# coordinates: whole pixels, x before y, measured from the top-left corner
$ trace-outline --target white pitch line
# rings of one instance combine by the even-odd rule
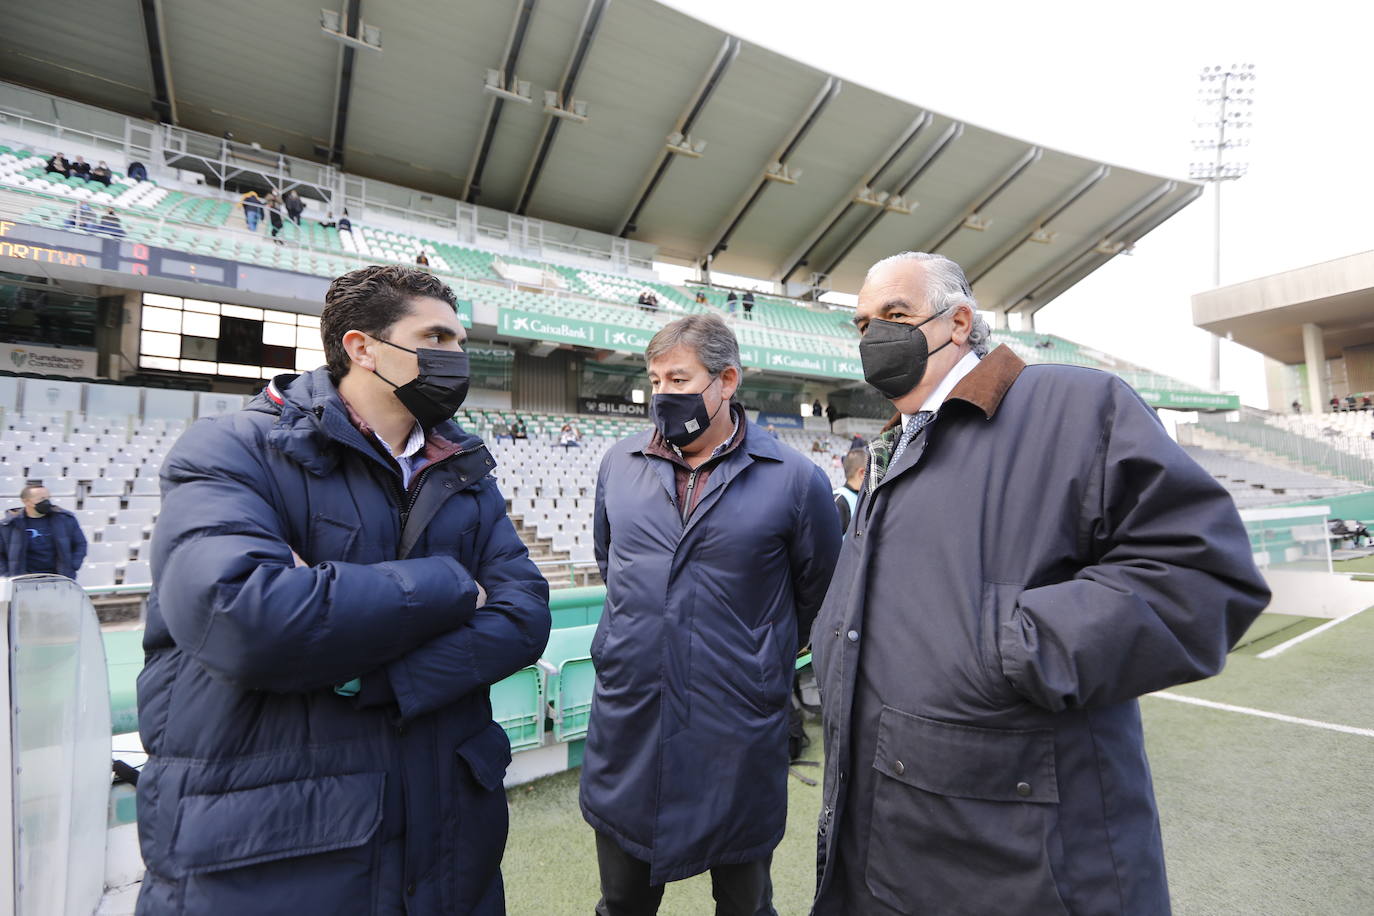
[[[1146,695],[1153,697],[1209,708],[1248,715],[1289,723],[1367,737],[1374,738],[1374,729],[1367,729],[1298,717],[1251,708],[1228,704],[1166,692],[1157,692]]]
[[[1333,619],[1259,654],[1257,657],[1261,659],[1269,659],[1277,656],[1292,647],[1362,613],[1364,609],[1345,616]]]

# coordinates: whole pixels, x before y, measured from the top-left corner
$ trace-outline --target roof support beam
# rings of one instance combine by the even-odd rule
[[[971,287],[1029,241],[1039,232],[1043,230],[1066,210],[1082,198],[1111,172],[1110,166],[1100,165],[1052,203],[1048,208],[1029,221],[1010,241],[967,271],[966,276]]]
[[[161,0],[140,0],[152,79],[154,112],[160,122],[174,125],[178,122],[169,60],[164,39],[163,16]]]
[[[495,96],[489,102],[487,116],[469,167],[461,199],[469,203],[475,203],[481,192],[480,183],[504,106],[504,100]],[[503,85],[510,86],[514,78],[518,61],[536,5],[538,0],[521,0],[502,60]]]
[[[907,197],[911,189],[962,134],[964,129],[963,123],[956,123],[950,125],[905,175],[896,192],[900,196]],[[830,258],[823,273],[828,274],[832,273],[858,245],[885,215],[886,209],[877,208],[870,218],[859,227],[836,255]]]
[[[339,70],[335,88],[335,102],[328,157],[328,163],[340,167],[344,165],[344,149],[353,75],[357,51],[352,45],[343,42],[340,49]],[[346,0],[344,14],[345,35],[358,37],[361,19],[361,0]]]
[[[713,241],[707,246],[702,261],[708,261],[725,248],[731,236],[763,194],[770,182],[766,176],[768,166],[774,163],[785,165],[788,159],[796,150],[817,121],[825,109],[841,90],[842,82],[833,76],[828,78],[780,147],[770,156],[754,185],[751,193],[735,205],[721,228],[715,233]]]
[[[590,0],[581,26],[580,35],[564,72],[559,88],[557,104],[561,107],[569,107],[573,102],[575,87],[610,0]],[[547,114],[542,135],[526,173],[515,210],[520,216],[525,214],[562,123],[560,118]]]
[[[1103,245],[1112,243],[1114,237],[1171,192],[1178,184],[1173,181],[1164,181],[1151,190],[1122,215],[1092,234],[1082,246],[1054,264],[1040,275],[1029,280],[1019,289],[994,306],[999,311],[1027,311],[1033,313],[1039,306],[1029,307],[1036,292],[1074,269]]]
[[[993,201],[1034,163],[1040,159],[1043,153],[1041,147],[1033,146],[1020,157],[985,190],[971,200],[962,212],[934,234],[930,236],[913,250],[935,253],[949,241],[966,223],[971,217],[975,217],[981,210]]]
[[[775,281],[785,283],[810,257],[825,238],[857,205],[854,200],[863,188],[868,187],[881,180],[882,176],[910,147],[924,129],[933,119],[929,112],[924,112],[911,122],[875,163],[861,176],[847,194],[835,207],[821,225],[817,227],[785,261],[780,273],[774,277]]]
[[[1202,188],[1198,186],[1163,207],[1158,200],[1113,233],[1117,237],[1113,243],[1110,235],[1100,241],[1110,242],[1107,252],[1099,251],[1095,244],[1072,263],[1023,297],[1023,306],[1018,311],[1032,316],[1068,289],[1079,282],[1123,251],[1129,251],[1139,239],[1167,220],[1202,194]],[[1170,191],[1177,187],[1177,183],[1170,182]]]
[[[741,42],[733,36],[726,36],[701,83],[672,129],[665,135],[665,139],[675,132],[688,135],[740,50]],[[636,221],[676,157],[665,148],[659,155],[655,165],[641,184],[629,209],[614,233],[622,238],[637,230]]]

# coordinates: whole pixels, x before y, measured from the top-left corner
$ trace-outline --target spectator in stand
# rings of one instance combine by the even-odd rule
[[[528,433],[526,424],[523,420],[517,419],[512,431],[513,439],[520,439],[524,440],[528,439]]]
[[[726,298],[726,307],[728,315],[732,317],[736,314],[738,303],[738,297],[734,291],[730,291]]]
[[[695,295],[695,302],[699,305],[705,305],[709,302],[703,291],[698,290]]]
[[[319,223],[321,228],[337,228],[337,222],[333,219],[332,210],[328,210],[326,216],[326,220]]]
[[[255,190],[251,189],[241,197],[241,203],[248,231],[255,232],[262,218],[263,212],[263,201]]]
[[[559,445],[563,446],[566,450],[575,447],[581,447],[581,435],[571,423],[565,423],[560,430],[559,437]]]
[[[429,267],[430,262],[424,250],[420,250],[417,254],[416,260],[416,264],[420,266]]]
[[[1301,401],[1295,398],[1291,405],[1294,414],[1301,414]]]
[[[94,231],[99,229],[99,218],[90,204],[83,201],[77,204],[73,211],[72,215],[66,222],[66,226],[81,230]]]
[[[89,179],[91,174],[91,166],[86,162],[82,156],[77,156],[75,160],[71,165],[71,174],[84,180]]]
[[[851,449],[842,460],[842,466],[845,478],[844,484],[833,490],[835,504],[839,515],[841,533],[847,532],[858,498],[867,466],[867,449]]]
[[[824,452],[820,439],[814,439],[810,450],[814,454],[820,454]]]
[[[1346,396],[1346,410],[1351,411],[1355,411],[1357,404],[1357,398],[1352,394]]]
[[[850,449],[866,449],[868,444],[866,439],[859,433],[855,433],[850,444]]]
[[[492,436],[493,442],[499,442],[503,437],[511,440],[512,444],[514,443],[514,436],[511,426],[503,418],[492,425]]]
[[[103,234],[116,238],[123,238],[125,233],[120,220],[113,208],[107,207],[104,213],[100,216],[99,225],[99,231]]]
[[[823,415],[822,405],[818,398],[816,398],[811,405],[811,416],[819,418]]]
[[[47,487],[29,484],[20,491],[21,507],[10,510],[0,524],[0,577],[11,577],[29,574],[46,573],[75,578],[87,553],[86,539],[75,516],[68,511],[52,504]]]
[[[111,183],[112,177],[111,171],[104,161],[100,161],[96,167],[91,170],[90,180],[98,182],[108,187]]]
[[[268,215],[271,226],[271,237],[276,244],[281,245],[285,243],[278,237],[283,227],[283,202],[274,189],[264,201],[264,208]]]
[[[1369,411],[1374,408],[1374,403],[1369,395],[1364,395],[1361,400],[1360,409],[1363,411]]]
[[[126,172],[127,176],[135,182],[139,182],[148,180],[148,173],[145,165],[139,161],[131,161]]]
[[[338,231],[351,233],[352,226],[351,221],[349,218],[347,209],[345,208],[342,212],[342,217],[338,220],[337,227]]]
[[[285,194],[283,198],[283,205],[287,215],[298,227],[301,223],[301,218],[305,205],[295,188],[291,188]]]
[[[742,305],[745,318],[752,321],[752,313],[755,303],[754,295],[752,291],[746,291],[742,299]]]
[[[825,415],[830,426],[832,434],[834,421],[839,418],[839,412],[833,402],[827,402],[825,409]]]
[[[71,166],[61,152],[57,152],[47,161],[45,173],[54,173],[62,175],[64,177],[69,177],[71,173]]]

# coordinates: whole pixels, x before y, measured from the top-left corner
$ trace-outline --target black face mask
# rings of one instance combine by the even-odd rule
[[[465,400],[469,387],[469,358],[467,352],[424,348],[413,350],[382,340],[387,345],[417,355],[419,373],[415,379],[399,387],[376,372],[378,377],[394,388],[396,396],[426,431],[452,418]]]
[[[952,338],[932,351],[928,351],[928,341],[918,328],[940,316],[932,316],[915,325],[878,319],[871,319],[859,344],[859,349],[866,382],[890,400],[902,397],[919,385],[925,373],[929,357],[953,342]]]
[[[47,516],[52,510],[52,502],[48,499],[44,499],[34,505],[34,511],[38,513],[41,516]]]
[[[724,398],[713,413],[707,411],[703,395],[710,385],[700,393],[660,393],[652,396],[650,409],[651,419],[666,441],[679,448],[685,447],[702,435],[724,403]]]

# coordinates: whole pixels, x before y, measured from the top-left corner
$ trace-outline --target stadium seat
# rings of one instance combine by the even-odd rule
[[[149,562],[139,560],[129,562],[125,568],[123,576],[123,584],[127,585],[136,584],[146,584],[151,585],[151,572]]]
[[[97,562],[84,565],[77,573],[76,581],[84,587],[96,587],[115,586],[118,564],[108,562],[104,563]]]

